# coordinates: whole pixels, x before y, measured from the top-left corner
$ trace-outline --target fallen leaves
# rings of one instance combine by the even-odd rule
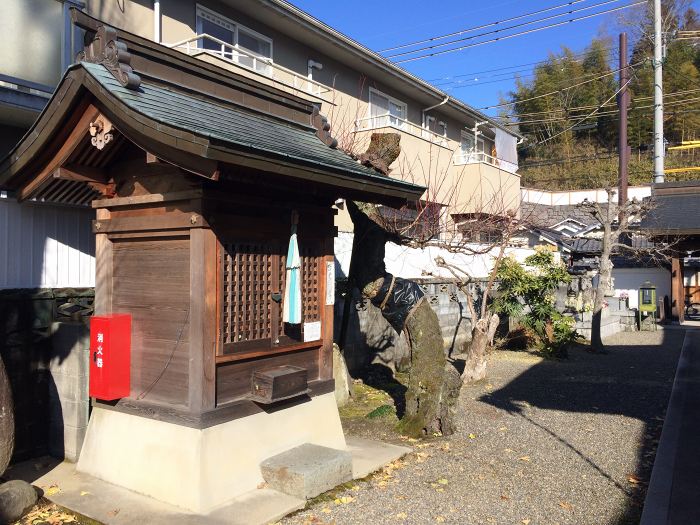
[[[333,501],[336,505],[340,505],[347,504],[354,502],[357,498],[350,496],[343,496],[339,498],[337,498]]]
[[[47,496],[52,496],[59,493],[60,489],[58,485],[54,484],[53,484],[49,486],[49,487],[45,492],[46,497]]]
[[[518,457],[519,461],[527,462],[531,462],[531,460],[530,456],[526,455],[519,458]]]
[[[399,520],[405,520],[408,516],[408,514],[404,512],[400,512],[395,515],[395,518]]]
[[[438,523],[444,523],[446,520],[444,516],[440,515],[438,516],[436,516],[435,521]]]
[[[574,506],[570,503],[565,501],[560,501],[558,504],[560,507],[564,509],[569,511],[573,511]]]
[[[476,439],[476,434],[472,433],[471,432],[468,436],[470,440]]]
[[[627,478],[627,480],[630,484],[635,485],[637,485],[641,483],[643,481],[637,477],[637,476],[633,474],[629,474]]]
[[[26,515],[23,522],[33,525],[52,525],[75,524],[78,522],[75,516],[66,512],[61,508],[55,505],[51,504],[49,505],[39,506]]]

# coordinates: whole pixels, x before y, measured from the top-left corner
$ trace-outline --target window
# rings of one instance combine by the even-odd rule
[[[197,6],[196,27],[198,35],[207,35],[214,38],[202,38],[199,42],[198,47],[209,51],[263,74],[271,76],[272,70],[270,63],[272,59],[272,40],[264,36],[201,6]]]
[[[383,93],[371,88],[369,93],[371,126],[373,128],[390,126],[400,128],[404,127],[406,116],[406,104]]]
[[[486,161],[487,157],[484,155],[485,151],[485,141],[481,138],[475,138],[474,133],[469,131],[463,131],[461,138],[460,149],[458,157],[458,161],[465,164]]]

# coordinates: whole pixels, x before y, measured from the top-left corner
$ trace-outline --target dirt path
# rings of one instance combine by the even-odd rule
[[[609,355],[592,355],[576,349],[566,361],[545,361],[525,353],[497,352],[493,357],[488,381],[463,390],[460,401],[463,415],[456,436],[412,443],[414,452],[381,473],[315,500],[307,510],[281,521],[285,524],[365,524],[428,523],[536,525],[540,524],[617,525],[637,523],[684,333],[681,329],[655,332],[623,333],[607,341],[611,351]],[[383,428],[380,422],[348,427],[352,431],[389,438],[392,418],[386,416]]]

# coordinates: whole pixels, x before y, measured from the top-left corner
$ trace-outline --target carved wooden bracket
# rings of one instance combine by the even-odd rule
[[[318,108],[314,107],[312,115],[312,124],[317,130],[316,135],[328,146],[332,148],[336,148],[338,144],[337,140],[333,138],[330,132],[330,125],[328,122],[327,118],[320,114]]]
[[[130,64],[131,56],[123,42],[118,41],[117,32],[114,28],[104,25],[99,27],[93,39],[90,43],[86,43],[84,50],[78,54],[77,60],[104,65],[123,86],[132,89],[138,89],[141,81],[139,75],[135,74]]]
[[[113,134],[111,132],[113,128],[112,123],[106,118],[104,116],[100,115],[96,120],[90,123],[89,128],[90,135],[92,136],[91,142],[98,150],[102,150],[113,138]]]

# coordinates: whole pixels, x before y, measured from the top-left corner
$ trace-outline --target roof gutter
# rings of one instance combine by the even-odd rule
[[[422,90],[427,94],[441,98],[447,98],[450,106],[459,111],[466,113],[479,120],[486,120],[489,124],[521,139],[522,135],[504,126],[488,116],[463,102],[451,98],[444,92],[395,64],[373,51],[322,22],[288,2],[284,0],[258,0],[262,3],[266,3],[274,9],[281,11],[281,15],[285,17],[295,16],[299,22],[304,23],[311,28],[329,35],[348,50],[358,55],[367,62],[405,81]]]
[[[426,113],[431,110],[441,106],[445,104],[450,100],[450,96],[445,96],[444,100],[432,106],[423,109],[421,113],[422,113],[422,127],[426,129]]]

